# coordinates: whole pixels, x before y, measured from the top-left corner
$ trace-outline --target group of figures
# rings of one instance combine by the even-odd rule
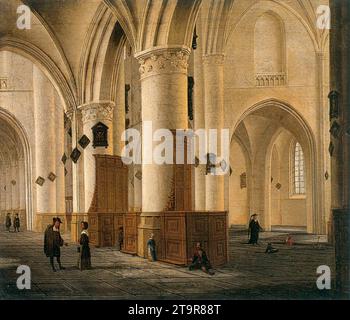
[[[65,270],[61,262],[61,247],[69,243],[65,243],[60,233],[60,227],[62,223],[61,218],[57,217],[53,219],[53,223],[47,226],[44,237],[44,252],[47,257],[50,258],[50,264],[54,272],[57,272],[54,262],[54,257],[56,259],[60,270]],[[89,243],[88,223],[84,221],[81,224],[82,231],[80,237],[80,245],[78,248],[78,261],[77,265],[78,269],[83,270],[91,269],[91,253]],[[189,267],[189,270],[199,269],[211,275],[215,274],[214,273],[205,250],[202,248],[201,243],[197,242],[192,261]],[[152,233],[147,241],[148,257],[150,261],[157,261],[157,255],[156,242],[154,238],[154,234]],[[123,228],[120,227],[117,238],[119,250],[122,250],[124,238],[123,235]]]
[[[6,218],[5,224],[7,232],[11,232],[11,226],[13,226],[14,232],[19,232],[20,230],[20,219],[18,214],[17,212],[13,218],[13,222],[12,223],[11,213],[7,213]]]
[[[57,271],[54,264],[54,258],[56,258],[60,270],[65,270],[61,263],[61,247],[64,245],[68,246],[68,243],[65,243],[61,236],[60,231],[61,219],[57,217],[58,218],[53,218],[53,223],[47,226],[44,237],[44,252],[46,256],[50,258],[50,264],[54,272]],[[80,238],[80,245],[77,249],[78,253],[78,260],[77,267],[82,271],[87,269],[91,269],[91,254],[89,244],[88,223],[84,221],[80,223],[82,230]]]

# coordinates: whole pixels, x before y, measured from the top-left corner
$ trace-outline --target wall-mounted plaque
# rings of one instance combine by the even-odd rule
[[[81,153],[76,147],[72,152],[70,156],[73,162],[76,163],[77,163],[78,160],[81,154]]]
[[[49,176],[48,174],[48,178],[51,182],[55,181],[55,180],[57,176],[52,172],[50,172]]]
[[[107,148],[108,146],[108,129],[109,129],[106,125],[101,122],[99,122],[94,126],[92,127],[93,135],[93,146],[94,148],[99,147],[103,147]]]
[[[64,153],[61,159],[62,163],[65,164],[66,164],[67,158],[66,154]]]
[[[333,156],[334,148],[335,148],[333,143],[331,142],[330,142],[328,150],[331,157]]]
[[[79,143],[80,146],[84,149],[89,145],[90,141],[90,139],[85,135],[83,135],[80,139],[78,143]]]
[[[325,179],[328,180],[329,176],[329,174],[327,170],[325,173]]]
[[[35,183],[39,185],[39,186],[43,186],[43,185],[45,181],[46,180],[42,177],[40,176],[36,179]]]
[[[245,172],[241,174],[240,177],[240,188],[242,189],[247,187],[247,176]]]
[[[339,114],[339,93],[336,91],[331,91],[328,96],[330,104],[330,111],[329,115],[330,119],[331,120],[335,118],[338,118]]]
[[[330,131],[331,135],[336,138],[340,137],[339,136],[341,127],[340,126],[337,122],[338,121],[334,121],[331,126]]]
[[[135,177],[139,180],[143,179],[142,178],[142,172],[141,171],[137,171],[135,175]]]

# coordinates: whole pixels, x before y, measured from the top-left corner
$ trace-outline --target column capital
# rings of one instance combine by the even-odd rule
[[[77,108],[81,111],[82,117],[82,123],[86,123],[90,121],[112,121],[113,119],[113,112],[115,104],[114,102],[110,101],[100,101],[98,102],[90,102],[82,105]]]
[[[184,46],[167,46],[165,47],[155,47],[148,50],[143,51],[139,53],[135,54],[135,56],[138,60],[140,64],[139,73],[140,71],[141,79],[150,76],[159,74],[180,73],[187,74],[188,65],[188,61],[190,53],[190,49]]]
[[[225,59],[225,55],[223,54],[205,54],[207,55],[203,55],[203,64],[218,65],[223,65]]]

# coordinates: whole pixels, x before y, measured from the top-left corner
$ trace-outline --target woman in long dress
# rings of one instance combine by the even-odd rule
[[[81,271],[88,269],[91,269],[91,256],[89,244],[88,224],[87,222],[83,222],[81,223],[82,229],[80,240],[79,254],[78,267]]]

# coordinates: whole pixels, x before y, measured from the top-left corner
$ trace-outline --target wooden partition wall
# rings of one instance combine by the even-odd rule
[[[227,262],[227,212],[199,212],[193,211],[177,212],[171,211],[161,213],[161,236],[159,248],[159,260],[175,264],[184,265],[190,264],[194,251],[195,246],[197,242],[201,243],[209,258],[213,266],[220,266]]]
[[[117,241],[117,233],[120,227],[124,225],[123,219],[123,214],[127,212],[127,207],[128,171],[127,166],[122,162],[121,157],[108,155],[95,155],[96,167],[96,181],[93,199],[90,208],[88,212],[90,241],[92,245],[99,246],[115,246]]]

